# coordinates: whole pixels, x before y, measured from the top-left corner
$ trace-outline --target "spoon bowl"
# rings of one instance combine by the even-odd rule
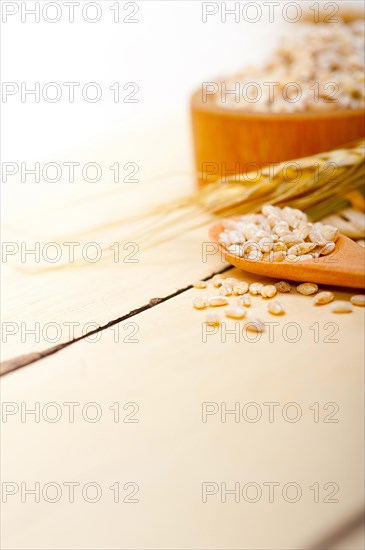
[[[221,222],[216,222],[209,228],[209,235],[212,241],[216,243],[225,260],[236,267],[244,271],[272,278],[302,282],[312,282],[335,286],[361,288],[365,288],[365,249],[344,235],[340,235],[336,243],[336,248],[331,254],[311,260],[289,262],[285,260],[281,262],[265,261],[251,261],[228,252],[219,242],[219,235],[224,229]]]

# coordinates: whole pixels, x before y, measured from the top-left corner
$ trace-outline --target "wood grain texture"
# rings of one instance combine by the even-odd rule
[[[205,261],[202,255],[202,243],[209,241],[206,226],[153,249],[139,251],[136,257],[137,263],[123,262],[123,255],[120,261],[87,265],[83,268],[71,267],[67,270],[44,272],[40,271],[34,274],[15,270],[10,267],[4,272],[4,280],[7,286],[7,292],[4,298],[4,311],[3,322],[7,324],[8,335],[3,339],[3,360],[11,359],[20,355],[42,351],[57,344],[61,344],[86,334],[117,319],[146,304],[153,298],[163,298],[191,284],[197,279],[204,278],[222,270],[227,265],[219,253],[209,254]],[[114,239],[113,229],[110,234],[112,243]],[[34,334],[26,330],[33,331],[38,327]],[[161,266],[169,266],[166,270]]]
[[[203,183],[239,172],[254,170],[265,165],[291,160],[330,150],[363,137],[365,133],[365,111],[338,111],[322,113],[264,114],[242,112],[238,110],[221,107],[209,95],[205,103],[202,99],[202,90],[198,89],[192,96],[191,107],[196,169],[198,173],[206,173],[211,179],[206,176],[199,178],[199,182]]]
[[[6,265],[7,320],[25,324],[78,322],[74,333],[80,337],[87,322],[106,328],[64,349],[62,342],[53,355],[44,357],[56,343],[17,335],[9,339],[4,351],[9,359],[24,353],[22,367],[2,378],[2,401],[15,404],[18,411],[2,423],[2,480],[30,486],[52,482],[60,484],[63,496],[58,503],[34,502],[32,495],[22,504],[19,492],[2,505],[2,545],[9,550],[108,549],[172,548],[242,550],[317,548],[317,541],[338,541],[336,548],[362,550],[362,536],[342,544],[338,539],[338,526],[348,525],[363,506],[363,411],[364,309],[356,308],[352,315],[336,316],[326,308],[313,308],[311,299],[293,292],[280,298],[288,312],[284,318],[276,319],[268,315],[266,301],[254,298],[250,314],[274,324],[274,341],[268,328],[256,344],[221,330],[202,340],[204,312],[193,310],[191,300],[204,291],[183,288],[227,265],[219,253],[202,262],[201,243],[207,239],[207,226],[144,253],[137,264],[92,265],[82,269],[30,272]],[[29,211],[10,226],[8,236],[30,244],[36,239],[99,240],[103,245],[125,237],[116,223],[90,234],[90,227],[125,217],[164,198],[188,191],[186,178],[177,183],[148,186],[135,186],[120,193],[111,185],[109,193],[77,187],[68,200],[58,200],[56,205],[46,200],[41,208],[30,200],[36,196],[37,185],[23,191],[29,194]],[[294,505],[283,500],[281,491],[273,504],[264,497],[255,504],[228,498],[225,504],[215,497],[202,504],[202,481],[226,482],[228,487],[247,483],[296,482],[303,488],[303,497]],[[218,413],[202,423],[202,402],[227,403],[227,409],[255,401],[263,410],[263,420],[253,423],[228,417],[224,424]],[[69,503],[64,482],[99,483],[103,496],[95,505],[84,501],[77,490],[74,504]],[[310,485],[335,481],[340,487],[338,504],[314,503]],[[139,504],[115,503],[109,486],[118,481],[122,487],[131,481],[139,483]],[[119,402],[121,414],[129,413],[122,406],[130,401],[139,404],[138,424],[114,423],[112,405]],[[299,404],[303,412],[301,420],[293,424],[282,419],[283,406],[293,401]],[[87,422],[79,411],[92,401],[103,410],[99,423]],[[338,423],[323,423],[326,402],[338,404]],[[52,402],[61,407],[62,416],[58,422],[49,422],[44,405]],[[266,401],[279,403],[277,422],[268,423]],[[38,402],[42,410],[39,423],[31,413],[22,422],[21,407],[33,409]],[[169,159],[171,170],[181,162],[182,148],[174,156],[175,144]],[[320,403],[321,422],[313,422],[312,403]],[[182,288],[183,292],[145,309],[152,299],[166,297]],[[75,421],[69,422],[67,403],[77,403]],[[336,289],[337,299],[349,299],[351,290]],[[254,275],[244,275],[245,280],[271,281]],[[291,342],[296,330],[301,332],[298,342]],[[225,327],[236,332],[234,320]],[[232,269],[232,275],[243,277],[242,272]],[[145,166],[152,166],[146,154]],[[113,325],[125,314],[127,318]]]
[[[72,157],[88,162],[90,158],[97,159],[102,166],[111,166],[123,151],[123,158],[138,160],[140,182],[132,185],[114,183],[111,179],[95,184],[77,181],[72,186],[61,181],[57,186],[43,186],[30,182],[25,186],[20,182],[2,188],[3,203],[13,206],[13,218],[9,217],[2,233],[3,242],[9,242],[33,251],[37,242],[41,251],[48,242],[59,242],[65,252],[64,242],[77,242],[76,258],[82,257],[80,252],[87,243],[93,242],[107,250],[120,240],[119,258],[95,263],[84,261],[81,267],[71,266],[66,269],[58,269],[60,263],[35,262],[31,254],[22,263],[20,252],[3,263],[2,305],[3,323],[2,360],[6,361],[32,353],[40,353],[52,347],[80,337],[125,315],[149,303],[152,298],[165,297],[191,284],[196,279],[205,278],[227,266],[220,254],[208,254],[205,261],[202,255],[202,246],[208,239],[206,226],[155,248],[137,250],[133,243],[139,244],[138,234],[148,226],[144,213],[161,202],[180,197],[195,189],[195,178],[191,176],[190,141],[190,128],[184,115],[159,128],[161,139],[172,145],[170,149],[155,147],[152,151],[150,134],[146,132],[137,136],[129,135],[125,141],[106,143],[103,157],[92,151],[74,152]],[[24,211],[16,207],[20,192],[26,196],[26,207]],[[122,224],[125,220],[135,215],[137,220]],[[5,327],[14,334],[4,334]],[[172,143],[170,136],[175,133],[176,137]],[[126,243],[132,244],[123,250]],[[26,333],[35,329],[35,333]]]
[[[284,319],[271,318],[266,310],[267,301],[253,297],[252,313],[267,322],[277,322],[272,342],[268,329],[255,344],[227,332],[235,329],[235,321],[228,319],[226,339],[220,329],[202,340],[204,312],[192,309],[192,299],[206,291],[191,289],[136,316],[135,343],[122,340],[129,331],[128,320],[120,324],[121,339],[116,343],[114,331],[105,330],[97,342],[82,341],[54,355],[4,377],[2,384],[2,399],[7,402],[26,403],[28,407],[53,402],[60,404],[63,415],[59,422],[35,421],[31,414],[23,423],[19,413],[8,417],[2,428],[3,455],[2,459],[3,479],[26,484],[73,481],[83,484],[93,480],[103,488],[103,496],[97,504],[90,504],[77,497],[72,505],[63,497],[57,504],[35,503],[31,496],[22,504],[19,495],[12,496],[3,508],[3,546],[10,550],[92,548],[96,549],[181,548],[252,550],[271,549],[315,549],[315,541],[324,541],[363,507],[363,409],[364,311],[359,307],[352,315],[335,317],[326,307],[314,309],[310,298],[293,293],[280,297],[288,311]],[[231,494],[223,504],[218,493],[202,503],[202,485],[204,481],[235,484],[275,482],[280,483],[273,503],[268,502],[266,493],[254,504],[242,500],[237,503]],[[116,481],[139,483],[139,504],[114,503],[109,487]],[[254,423],[228,414],[225,423],[221,421],[221,403],[233,410],[236,404],[256,403],[262,410],[262,418]],[[133,401],[139,405],[138,424],[115,423],[110,408],[115,402],[123,404]],[[339,485],[338,503],[313,502],[313,491],[309,489],[315,483],[335,482]],[[290,504],[283,499],[281,489],[288,481],[299,484],[303,492],[299,502]],[[82,405],[97,402],[103,414],[99,423],[86,422],[81,413]],[[283,407],[288,403],[298,403],[302,412],[301,419],[292,424],[283,419]],[[220,410],[202,423],[202,402],[216,403]],[[338,404],[337,423],[322,422],[332,409],[322,409],[327,402]],[[295,322],[300,328],[302,337],[295,343],[288,341],[295,334],[289,329],[285,340],[284,326]],[[78,402],[74,423],[67,422],[65,402]],[[278,402],[274,423],[268,422],[266,402]],[[320,422],[314,422],[311,407],[316,402],[320,404]],[[361,536],[348,547],[337,547],[361,549]],[[316,321],[319,327],[319,341],[311,328]],[[338,328],[335,335],[327,324],[334,321]],[[239,270],[232,270],[232,275],[241,276]]]

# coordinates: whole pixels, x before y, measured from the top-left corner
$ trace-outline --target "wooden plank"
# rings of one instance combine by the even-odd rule
[[[207,277],[225,267],[219,255],[208,255],[206,263],[202,258],[202,243],[208,240],[206,226],[153,249],[144,250],[136,237],[146,225],[144,213],[165,200],[184,196],[195,188],[195,179],[191,176],[190,151],[190,130],[187,116],[158,127],[160,138],[169,144],[169,148],[151,147],[151,132],[137,132],[117,142],[106,143],[102,155],[93,150],[74,152],[72,158],[76,158],[82,163],[95,159],[105,168],[120,158],[138,161],[140,182],[133,185],[115,184],[110,177],[95,185],[78,180],[73,186],[61,181],[57,187],[29,183],[25,186],[19,182],[5,187],[2,192],[4,201],[12,207],[13,217],[8,217],[2,240],[20,248],[4,265],[2,290],[3,320],[3,361],[31,353],[37,353],[79,337],[98,327],[113,321],[148,303],[151,298],[163,297],[189,285],[196,279]],[[95,263],[85,260],[80,268],[58,269],[70,255],[66,242],[76,242],[75,258],[82,257],[81,251],[92,241],[102,249],[102,260],[108,252],[113,256],[109,262],[99,261]],[[62,251],[61,261],[53,265],[44,260],[49,242],[59,243]],[[40,262],[35,262],[31,255],[26,255],[26,263],[22,262],[21,250],[35,249],[35,242],[39,242]],[[19,193],[25,194],[27,209],[16,209]],[[136,215],[140,217],[136,221],[125,224],[117,223]],[[90,259],[95,252],[95,247],[90,247]],[[121,242],[120,247],[113,246],[117,241]],[[49,249],[49,256],[57,251]]]
[[[164,297],[199,280],[222,270],[227,266],[219,254],[208,255],[205,262],[202,256],[202,244],[208,241],[206,226],[201,229],[193,231],[185,236],[181,236],[154,249],[141,250],[130,260],[138,260],[134,264],[121,261],[136,250],[134,244],[129,245],[125,251],[120,247],[121,259],[118,263],[100,264],[91,264],[82,269],[74,268],[51,272],[40,272],[35,275],[19,272],[10,269],[4,272],[4,287],[6,291],[4,298],[4,314],[3,321],[6,325],[8,333],[3,337],[3,360],[10,359],[16,356],[33,352],[38,352],[78,337],[119,318],[146,304],[155,297]]]
[[[310,298],[294,294],[280,297],[288,312],[284,318],[269,318],[264,300],[253,297],[252,313],[266,321],[278,322],[271,342],[268,329],[255,344],[227,333],[225,342],[222,329],[202,340],[203,312],[192,309],[192,298],[203,291],[192,289],[145,312],[119,325],[119,341],[115,342],[115,329],[102,331],[97,342],[82,341],[56,354],[2,378],[2,400],[31,408],[38,401],[43,412],[37,424],[29,414],[23,424],[19,411],[3,423],[3,480],[27,484],[57,482],[64,489],[59,503],[35,502],[30,495],[23,504],[17,492],[3,507],[3,543],[6,548],[129,548],[275,549],[310,548],[359,512],[363,505],[363,408],[364,312],[360,307],[349,315],[333,315],[327,307],[313,308]],[[86,503],[76,491],[74,504],[68,504],[63,481],[97,482],[104,491],[98,504]],[[131,481],[139,484],[139,504],[114,503],[110,486],[117,481],[122,485]],[[263,493],[255,505],[246,500],[254,497],[254,489],[235,503],[232,493],[221,503],[221,485],[225,481],[228,488],[255,482]],[[138,403],[137,423],[114,422],[112,405],[120,402],[122,418],[134,409],[123,410],[123,403]],[[96,402],[103,414],[99,422],[88,423],[79,412],[88,402]],[[287,502],[282,495],[283,486],[292,481],[303,491],[297,503]],[[57,402],[63,417],[56,423],[47,422],[45,404]],[[222,402],[231,410],[238,402],[241,413],[237,423],[233,414],[221,422]],[[220,491],[202,503],[202,482],[211,482]],[[220,410],[202,422],[203,402],[216,403]],[[73,423],[68,422],[66,402],[78,402]],[[279,482],[272,504],[268,499],[268,482]],[[333,503],[324,502],[336,485],[323,487],[327,482],[339,485]],[[267,402],[276,402],[274,421],[269,423]],[[287,323],[296,323],[302,333],[294,344],[295,332]],[[314,483],[320,484],[319,502],[314,502]],[[263,415],[256,423],[247,421],[257,410]],[[302,415],[297,422],[288,422],[297,409]],[[235,329],[235,321],[228,321],[225,329]],[[318,323],[318,342],[315,338],[314,323]],[[319,422],[313,419],[318,402]],[[244,408],[246,403],[257,403],[252,409]],[[331,414],[335,423],[323,422]],[[56,414],[50,407],[48,415]]]

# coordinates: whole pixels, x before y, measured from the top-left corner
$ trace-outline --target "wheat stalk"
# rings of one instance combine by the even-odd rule
[[[259,211],[264,204],[287,206],[304,210],[312,221],[322,220],[325,216],[345,234],[353,238],[363,238],[365,234],[363,214],[348,208],[353,205],[364,213],[365,140],[360,140],[346,147],[266,168],[259,173],[238,174],[206,185],[184,198],[167,202],[147,211],[143,215],[109,223],[102,226],[93,228],[93,232],[112,227],[116,230],[131,221],[146,220],[145,229],[129,235],[124,235],[121,245],[128,240],[138,243],[142,249],[162,244],[178,236],[183,232],[192,230],[212,222],[218,217],[226,217]],[[103,258],[107,259],[113,253],[106,247],[103,251]],[[50,267],[50,269],[65,269],[69,264]],[[82,259],[71,264],[76,267],[82,266]]]
[[[275,167],[263,169],[259,174],[240,174],[208,184],[186,198],[164,204],[148,213],[153,216],[160,215],[160,219],[146,231],[134,236],[141,244],[151,246],[173,238],[181,232],[180,224],[185,223],[185,229],[193,229],[218,217],[226,217],[259,211],[263,204],[268,203],[282,206],[286,205],[306,211],[311,220],[315,221],[349,207],[354,201],[357,207],[364,205],[358,190],[364,187],[365,167],[365,140],[361,140],[349,146],[325,153],[281,163]],[[293,178],[293,166],[298,167],[300,176]],[[178,213],[176,220],[165,217],[172,212]],[[358,238],[364,235],[358,230]],[[352,231],[352,237],[357,231]]]

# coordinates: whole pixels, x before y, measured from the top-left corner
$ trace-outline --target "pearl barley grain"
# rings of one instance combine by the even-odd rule
[[[261,290],[261,296],[264,298],[271,298],[275,296],[277,292],[277,290],[275,286],[273,285],[265,285]]]
[[[224,296],[214,296],[207,299],[207,305],[213,307],[219,307],[223,306],[228,305],[229,302],[228,301]]]
[[[303,283],[298,286],[297,287],[298,294],[299,293],[303,295],[310,295],[314,294],[318,292],[318,285],[314,283]]]
[[[287,255],[286,251],[282,250],[284,251],[272,252],[274,253],[269,253],[267,260],[267,261],[272,262],[281,262],[285,260]]]
[[[237,301],[238,306],[249,307],[251,306],[251,298],[249,294],[245,294],[247,295],[240,296]]]
[[[336,245],[333,241],[329,241],[324,247],[320,249],[320,255],[323,256],[327,255],[333,252],[336,246]]]
[[[365,305],[365,295],[355,295],[351,297],[351,303],[356,306],[360,307],[364,307]]]
[[[278,292],[281,293],[289,293],[291,290],[291,285],[288,283],[284,281],[281,281],[277,283],[276,282],[275,286]]]
[[[249,291],[251,295],[260,295],[261,293],[261,291],[264,286],[262,283],[254,282],[256,283],[251,283],[249,286]]]
[[[231,296],[233,292],[233,289],[231,285],[225,282],[220,286],[219,290],[219,294],[223,296]]]
[[[339,301],[334,301],[331,306],[331,309],[333,313],[349,313],[353,311],[353,308],[351,302],[342,301],[338,300]]]
[[[207,303],[205,298],[198,296],[200,297],[196,297],[193,301],[193,304],[194,308],[199,309],[204,309],[207,307]]]
[[[212,280],[214,288],[218,288],[224,283],[225,277],[219,274],[217,275],[215,275]]]
[[[322,305],[327,304],[333,301],[334,299],[334,295],[332,292],[328,291],[324,291],[317,294],[314,299],[313,302],[314,305]]]
[[[206,318],[205,323],[210,326],[219,326],[221,321],[221,320],[219,316],[213,313],[211,313],[206,316]]]
[[[243,326],[247,331],[251,332],[262,333],[265,329],[264,325],[261,320],[258,319],[253,317],[248,317],[244,322]]]
[[[285,243],[280,241],[273,243],[273,251],[276,252],[287,252],[287,247]]]
[[[237,319],[243,319],[246,315],[247,311],[242,307],[238,306],[234,306],[227,308],[225,311],[225,315],[230,318]]]
[[[204,281],[198,281],[194,283],[193,282],[193,287],[199,289],[205,289],[207,287],[207,283]]]
[[[299,256],[306,255],[308,254],[316,248],[316,244],[314,243],[301,243],[290,247],[288,251],[288,255],[295,254],[293,255]]]
[[[225,279],[224,283],[230,285],[232,287],[236,284],[240,282],[238,279],[231,277],[227,277],[229,278]]]
[[[243,281],[239,281],[233,285],[233,293],[236,295],[243,295],[247,293],[249,288],[249,284]]]
[[[285,313],[285,311],[283,307],[280,302],[276,301],[271,301],[273,302],[269,302],[268,307],[269,314],[270,313],[274,315],[281,315]]]

